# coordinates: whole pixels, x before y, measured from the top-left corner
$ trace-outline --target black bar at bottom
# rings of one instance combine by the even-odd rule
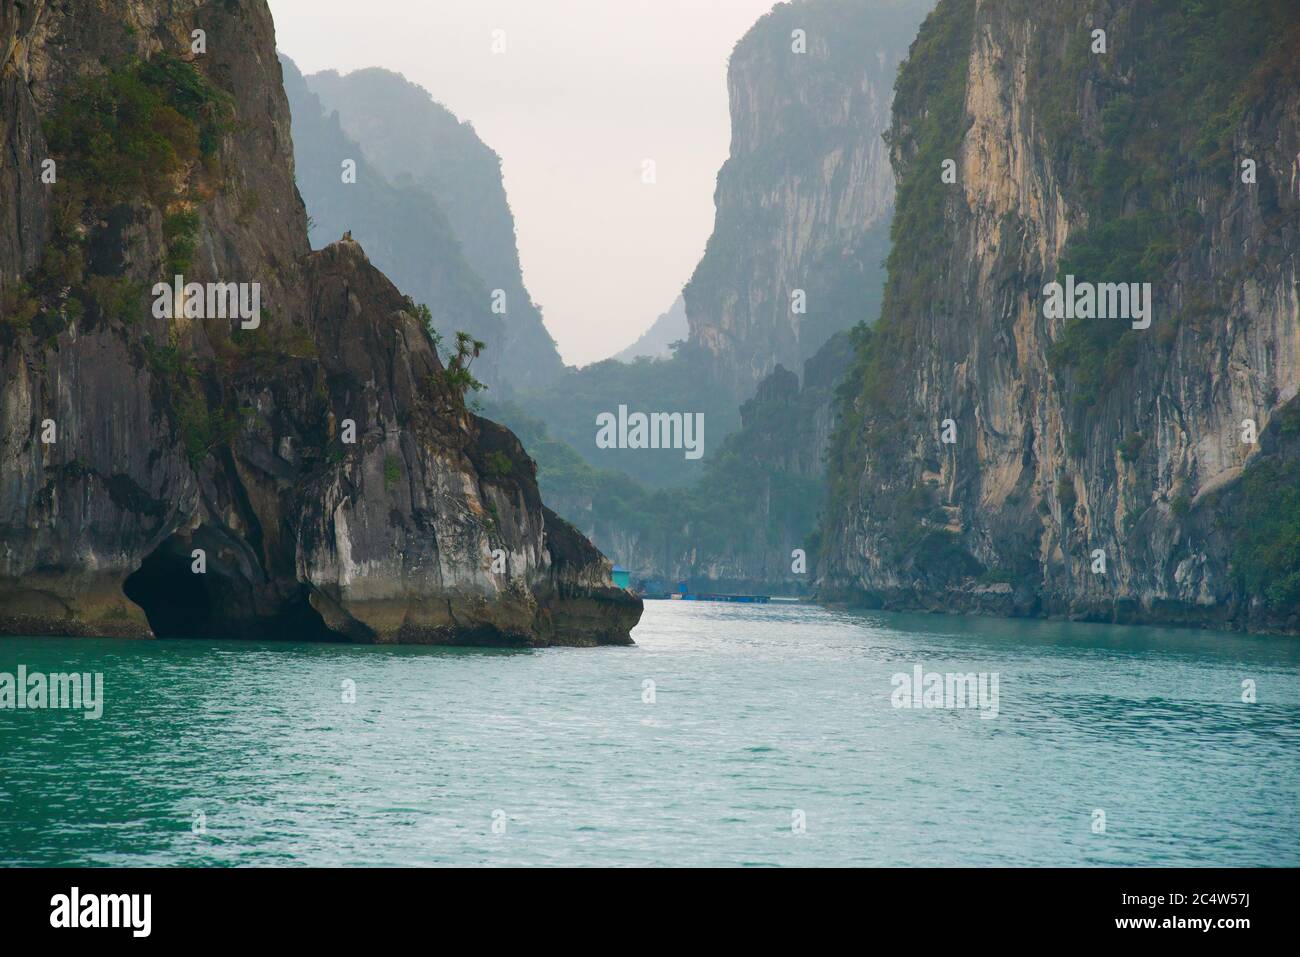
[[[1042,870],[578,870],[254,869],[11,869],[0,871],[0,918],[6,945],[32,938],[77,938],[79,943],[202,943],[284,941],[338,945],[349,940],[372,943],[391,934],[443,934],[457,927],[486,941],[521,933],[538,943],[573,933],[585,925],[624,927],[632,939],[652,940],[684,921],[700,921],[728,939],[764,938],[774,922],[816,936],[845,932],[864,942],[897,937],[949,947],[1021,930],[1068,941],[1101,937],[1187,943],[1193,937],[1225,946],[1279,936],[1291,923],[1297,870],[1157,869],[1153,870],[1046,869]]]

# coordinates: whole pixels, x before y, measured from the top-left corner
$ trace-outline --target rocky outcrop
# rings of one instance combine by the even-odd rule
[[[503,328],[496,361],[501,372],[492,384],[496,394],[506,396],[553,383],[564,371],[562,360],[523,281],[516,240],[515,224],[503,183],[500,157],[481,140],[470,123],[461,121],[421,87],[386,69],[370,68],[343,75],[327,70],[305,78],[308,86],[351,139],[358,143],[373,168],[402,190],[423,193],[444,215],[483,291],[479,307],[490,309]],[[330,191],[314,187],[305,196],[310,212],[321,201],[330,202]],[[388,272],[389,252],[375,260]],[[390,251],[395,265],[402,260],[403,249]]]
[[[467,411],[463,397],[465,357],[444,364],[412,302],[398,291],[349,237],[313,253],[308,246],[306,214],[295,187],[289,116],[265,0],[135,2],[5,5],[0,13],[0,149],[0,367],[0,633],[309,638],[379,642],[570,644],[627,643],[641,602],[612,584],[609,562],[539,499],[533,465],[510,432]],[[260,316],[214,314],[212,303],[169,320],[153,285],[177,273],[198,283],[258,283]],[[45,159],[56,160],[57,182],[40,182]],[[193,30],[202,30],[205,49],[195,52]]]
[[[457,331],[464,331],[485,344],[474,373],[493,393],[503,391],[509,376],[503,375],[501,364],[507,340],[506,322],[491,311],[491,292],[466,259],[460,241],[437,200],[412,182],[393,184],[370,163],[360,145],[343,132],[337,112],[328,115],[294,63],[281,54],[285,90],[291,110],[297,186],[309,212],[309,238],[317,249],[348,233],[362,245],[370,259],[407,295],[430,310],[430,320],[445,344],[453,344]]]
[[[893,195],[893,180],[882,135],[888,124],[894,76],[930,0],[864,4],[833,0],[781,4],[754,25],[732,52],[728,74],[732,132],[730,155],[718,175],[715,228],[702,259],[684,293],[692,342],[710,355],[714,371],[740,402],[779,364],[797,370],[835,333],[862,321],[873,322],[878,312]]]
[[[852,373],[852,396],[832,452],[832,497],[820,585],[824,596],[887,606],[1300,631],[1300,471],[1297,460],[1300,325],[1295,258],[1300,236],[1300,32],[1282,5],[1250,0],[1206,7],[1176,4],[943,0],[924,25],[898,80],[890,140],[898,191],[883,317]],[[1058,313],[1045,302],[1049,282],[1152,283],[1150,325],[1130,313],[1095,318]]]

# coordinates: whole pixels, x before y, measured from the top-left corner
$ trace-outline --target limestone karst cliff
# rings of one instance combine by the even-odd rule
[[[1300,232],[1300,28],[1292,3],[1248,0],[1221,3],[942,0],[920,31],[898,80],[889,142],[898,189],[883,315],[856,358],[849,401],[831,458],[832,490],[820,584],[823,595],[876,605],[1300,631],[1300,318],[1295,271]],[[1151,310],[1144,319],[1122,309],[1062,314],[1045,302],[1052,282],[1151,284]]]
[[[442,362],[416,309],[348,238],[313,253],[308,243],[306,214],[295,186],[289,114],[266,0],[93,0],[71,3],[0,4],[0,616],[0,633],[250,637],[528,644],[626,643],[640,613],[640,601],[611,583],[609,561],[539,499],[533,465],[512,433],[465,410],[465,359]],[[176,275],[204,287],[176,299],[154,288]]]
[[[894,76],[930,0],[896,0],[871,4],[834,0],[780,3],[739,40],[729,61],[728,80],[732,135],[729,156],[718,176],[715,226],[704,255],[684,292],[692,342],[707,354],[714,374],[727,384],[737,402],[751,397],[757,384],[779,364],[797,370],[834,334],[860,321],[873,322],[878,313],[893,196],[893,179],[882,135],[888,125]]]

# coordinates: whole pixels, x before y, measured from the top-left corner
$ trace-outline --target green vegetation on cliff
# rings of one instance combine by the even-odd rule
[[[1196,204],[1227,193],[1238,170],[1231,139],[1247,109],[1268,89],[1300,79],[1300,31],[1293,5],[1285,0],[1231,0],[1215,3],[1157,0],[1142,6],[1140,13],[1109,25],[1107,54],[1091,53],[1089,24],[1079,11],[1063,6],[1055,19],[1040,9],[1041,29],[1062,38],[1050,61],[1045,50],[1033,70],[1046,80],[1029,85],[1029,99],[1037,115],[1044,117],[1055,173],[1086,218],[1087,227],[1074,232],[1058,264],[1057,277],[1073,274],[1079,282],[1152,282],[1158,301],[1169,303],[1167,272],[1183,253],[1201,239],[1206,228]],[[1104,394],[1138,365],[1142,333],[1116,322],[1075,319],[1067,323],[1049,358],[1054,372],[1071,391],[1075,430]],[[1221,289],[1209,276],[1187,295],[1188,308],[1161,316],[1154,334],[1163,347],[1171,344],[1181,322],[1205,331],[1211,319],[1222,319]],[[1090,99],[1100,112],[1096,124],[1084,121]]]
[[[1290,457],[1266,453],[1247,467],[1239,487],[1232,496],[1236,507],[1225,509],[1216,508],[1217,520],[1232,536],[1231,566],[1234,574],[1246,593],[1257,598],[1276,611],[1294,614],[1300,611],[1300,453],[1300,404],[1294,403],[1279,415],[1276,430],[1279,441],[1290,449]]]
[[[27,282],[7,287],[0,310],[5,325],[16,332],[29,330],[48,340],[82,317],[129,322],[143,301],[144,288],[107,266],[90,260],[87,222],[99,219],[121,204],[148,203],[166,210],[164,233],[169,250],[168,269],[187,267],[194,249],[197,218],[184,205],[190,169],[199,168],[208,180],[219,176],[218,146],[232,119],[231,98],[214,87],[187,62],[161,54],[149,60],[134,59],[73,83],[42,124],[58,177],[52,196],[52,229],[39,265]]]
[[[898,447],[905,425],[901,417],[875,417],[873,413],[899,398],[917,331],[926,318],[951,306],[933,299],[942,286],[939,275],[953,236],[944,223],[951,192],[935,187],[943,160],[956,156],[965,131],[964,106],[975,0],[944,0],[930,16],[899,71],[894,94],[895,116],[920,116],[917,126],[892,128],[886,137],[896,157],[896,197],[882,316],[872,329],[860,324],[851,334],[853,359],[837,393],[838,423],[830,448],[827,472],[832,500],[842,503],[854,499],[867,456]],[[894,540],[914,543],[921,536],[915,514],[899,517],[904,526]],[[927,510],[927,503],[917,503],[917,513]]]
[[[145,284],[131,278],[113,257],[91,255],[99,234],[106,226],[115,241],[139,208],[150,207],[160,210],[165,259],[160,265],[164,277],[189,271],[198,244],[199,216],[194,207],[222,178],[219,154],[222,138],[232,129],[234,117],[232,97],[212,85],[193,65],[163,53],[146,60],[132,58],[101,73],[74,81],[42,124],[59,175],[53,197],[53,227],[41,261],[28,288],[34,305],[19,315],[30,314],[32,331],[51,340],[71,322],[104,320],[133,326],[145,304]],[[136,343],[138,354],[154,376],[159,401],[170,409],[191,466],[198,468],[213,449],[230,441],[251,413],[204,379],[193,357],[183,355],[175,343],[157,344],[147,335]],[[257,357],[254,341],[278,357],[290,346],[279,337],[273,345],[264,328],[252,334],[240,332],[216,345],[227,366]]]
[[[1071,397],[1070,450],[1079,455],[1103,400],[1147,362],[1143,376],[1157,376],[1180,333],[1208,339],[1229,320],[1227,301],[1240,279],[1188,262],[1208,229],[1200,210],[1226,202],[1243,170],[1233,141],[1249,111],[1261,109],[1276,92],[1293,90],[1300,82],[1300,22],[1288,0],[1227,0],[1215,3],[1156,0],[1110,28],[1108,55],[1092,55],[1076,10],[1042,28],[1067,34],[1062,64],[1040,62],[1036,69],[1050,80],[1030,87],[1031,104],[1046,119],[1056,172],[1089,225],[1073,233],[1057,267],[1058,278],[1072,273],[1079,282],[1152,282],[1156,304],[1171,304],[1176,283],[1183,307],[1157,314],[1152,333],[1130,329],[1126,323],[1076,319],[1067,324],[1049,356],[1052,370]],[[1231,536],[1230,567],[1240,589],[1276,613],[1293,614],[1300,605],[1300,470],[1294,460],[1269,455],[1252,462],[1218,520]],[[1269,175],[1261,163],[1259,196],[1266,229],[1280,229],[1284,215],[1263,178]],[[1300,441],[1293,411],[1277,428],[1283,444]],[[1170,503],[1175,518],[1184,522],[1192,511],[1189,497],[1181,494]],[[1142,451],[1141,436],[1120,449],[1126,461],[1137,461]],[[1081,121],[1089,97],[1100,111],[1097,124]]]
[[[214,172],[219,141],[229,128],[231,110],[229,97],[211,85],[191,64],[161,53],[148,61],[132,60],[104,74],[79,80],[61,99],[45,125],[45,134],[55,157],[59,159],[63,194],[102,209],[118,203],[144,197],[161,206],[176,198],[176,176],[200,159]]]
[[[939,0],[898,76],[891,144],[898,184],[883,314],[875,328],[854,330],[854,366],[841,391],[842,414],[829,456],[828,579],[836,587],[874,589],[882,601],[926,603],[969,593],[971,607],[991,608],[973,585],[1015,573],[1015,609],[1032,614],[1130,615],[1292,630],[1300,618],[1300,473],[1295,466],[1300,427],[1269,423],[1269,447],[1232,483],[1212,437],[1194,434],[1239,414],[1264,416],[1288,395],[1296,205],[1286,177],[1295,155],[1295,92],[1300,86],[1300,25],[1291,0],[1127,0],[1098,9],[1065,2]],[[1037,310],[1043,284],[1068,275],[1078,283],[1151,283],[1153,326],[1137,331],[1124,319],[1021,323],[1026,297]],[[938,175],[944,160],[991,149],[1004,120],[1016,142],[1008,169],[993,163],[975,191],[942,187]],[[1112,541],[1130,563],[1110,589],[1090,575],[1084,555]],[[965,426],[958,446],[927,445],[927,432],[948,414]],[[1021,212],[989,224],[1019,189]],[[978,144],[968,140],[967,97],[980,124]],[[1091,50],[1094,28],[1106,29],[1106,51]],[[972,576],[974,556],[999,567]],[[1050,239],[1064,235],[1068,241],[1057,258]],[[1001,241],[991,242],[989,225],[1001,225]],[[1036,355],[1045,328],[1054,341]],[[924,485],[944,493],[936,506]],[[1213,481],[1222,493],[1199,495]]]
[[[1280,610],[1300,608],[1300,463],[1281,464],[1275,461],[1266,461],[1248,470],[1243,480],[1242,499],[1244,510],[1235,520],[1235,537],[1232,561],[1238,579],[1249,594],[1260,596],[1268,605]]]
[[[894,97],[894,116],[920,116],[917,127],[891,127],[885,138],[898,159],[895,207],[887,269],[885,315],[908,317],[887,323],[881,330],[891,337],[902,335],[914,324],[912,314],[939,307],[928,299],[939,285],[937,281],[944,257],[933,245],[951,232],[945,228],[945,212],[952,192],[936,186],[943,160],[955,157],[965,132],[964,109],[975,0],[949,0],[940,4],[927,20],[898,73]]]

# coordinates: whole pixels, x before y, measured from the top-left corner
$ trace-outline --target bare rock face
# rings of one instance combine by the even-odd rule
[[[521,645],[629,643],[641,601],[613,585],[608,560],[539,500],[533,464],[510,432],[466,411],[458,376],[440,358],[417,311],[348,238],[313,253],[294,180],[290,128],[271,20],[264,1],[92,3],[3,5],[0,21],[0,368],[0,633],[244,637]],[[154,286],[179,272],[186,282],[259,284],[258,320],[201,310],[167,319]],[[166,139],[166,149],[141,148],[134,160],[88,144],[105,101]],[[41,182],[46,159],[56,160],[57,181]],[[130,119],[110,136],[131,137]]]
[[[899,77],[890,138],[898,195],[883,317],[853,375],[853,396],[833,452],[833,490],[820,586],[825,596],[884,606],[1300,631],[1300,409],[1300,320],[1295,259],[1300,236],[1300,58],[1300,33],[1268,2],[1235,4],[1233,13],[1176,4],[1111,3],[1090,12],[1064,0],[1035,4],[943,0],[925,24]],[[1047,284],[1070,277],[1086,283],[1151,283],[1150,318],[1059,315],[1045,305]]]
[[[861,321],[874,322],[878,311],[894,186],[883,134],[888,125],[894,76],[930,0],[898,0],[869,4],[814,0],[799,4],[780,4],[757,22],[737,44],[729,62],[728,81],[732,134],[729,157],[718,175],[716,224],[704,255],[684,293],[691,341],[710,356],[717,375],[742,402],[778,364],[797,371],[833,334]]]

